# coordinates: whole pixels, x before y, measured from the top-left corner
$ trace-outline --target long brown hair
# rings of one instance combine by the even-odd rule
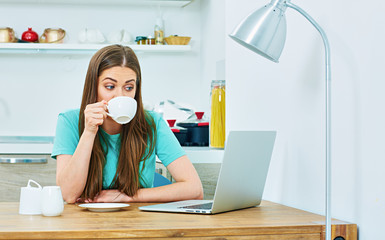
[[[139,62],[135,54],[131,48],[119,45],[111,45],[101,49],[91,58],[86,76],[80,110],[79,123],[79,135],[81,136],[84,130],[85,124],[84,110],[88,104],[97,102],[98,92],[98,78],[104,70],[118,66],[127,67],[133,70],[137,74],[135,99],[137,102],[137,111],[135,117],[127,124],[122,125],[122,130],[120,134],[121,145],[116,174],[111,184],[110,188],[117,189],[129,196],[134,196],[141,186],[140,181],[139,163],[148,159],[154,150],[156,134],[155,136],[156,128],[153,118],[148,113],[144,111],[141,93],[141,72]],[[108,149],[104,150],[102,146],[103,141],[105,144],[100,128],[95,139],[91,156],[86,185],[81,197],[84,199],[92,199],[103,189],[103,168],[106,162],[106,157]]]

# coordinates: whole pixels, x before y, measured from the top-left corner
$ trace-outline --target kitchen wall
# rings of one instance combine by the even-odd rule
[[[225,38],[226,40],[225,31],[225,5],[223,0],[205,0],[201,2],[201,73],[202,84],[200,94],[201,101],[211,102],[210,101],[211,80],[225,80]]]
[[[265,199],[324,215],[325,169],[325,154],[324,71],[324,48],[321,38],[316,30],[302,15],[291,9],[287,9],[287,39],[279,64],[271,62],[239,45],[227,37],[226,42],[227,118],[227,130],[277,130],[278,134],[270,170],[264,195]],[[385,179],[383,172],[385,165],[384,139],[385,131],[385,114],[382,110],[384,104],[385,74],[382,70],[385,34],[382,30],[385,16],[378,13],[378,9],[384,9],[385,3],[379,0],[363,1],[316,1],[295,0],[291,2],[306,10],[326,31],[331,45],[332,95],[332,217],[358,224],[360,239],[385,239],[385,234],[380,227],[385,220],[385,192],[381,186]],[[263,0],[226,0],[226,33],[230,33],[239,22],[254,9],[260,8],[269,1]]]
[[[92,53],[70,53],[66,54],[40,53],[0,52],[0,64],[1,68],[0,81],[0,135],[54,135],[57,114],[66,109],[79,107],[86,70]],[[146,103],[152,105],[164,99],[171,99],[177,102],[189,104],[197,109],[204,110],[208,109],[208,99],[200,98],[201,92],[205,94],[208,90],[202,88],[204,77],[201,73],[201,12],[200,1],[196,0],[184,8],[174,7],[161,7],[165,24],[165,32],[166,36],[174,34],[191,36],[192,51],[184,53],[138,53],[142,69],[143,87],[143,98]],[[69,33],[65,43],[77,43],[77,33],[84,28],[98,28],[106,35],[115,30],[125,29],[130,32],[132,36],[153,34],[153,28],[158,11],[158,7],[146,6],[116,5],[112,6],[100,4],[87,5],[77,4],[19,4],[1,3],[0,12],[0,25],[11,27],[16,31],[18,37],[30,26],[40,35],[46,28],[54,28],[61,27]]]

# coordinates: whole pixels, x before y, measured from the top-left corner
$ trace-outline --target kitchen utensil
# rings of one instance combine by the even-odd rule
[[[8,27],[4,27],[6,28],[0,28],[0,43],[15,42],[16,40],[15,34],[13,29]]]
[[[178,141],[182,146],[185,146],[187,139],[187,129],[182,127],[174,127],[174,125],[176,121],[175,119],[168,119],[167,121],[169,125],[171,130],[174,134]]]
[[[208,146],[209,144],[209,123],[207,120],[203,119],[204,112],[196,112],[195,114],[196,118],[187,119],[186,121],[180,122],[176,125],[187,129],[187,138],[183,145],[184,146]]]
[[[41,203],[42,195],[42,187],[35,181],[30,179],[28,182],[27,187],[22,187],[21,190],[20,195],[19,214],[30,215],[37,215],[42,213]],[[37,187],[32,187],[30,183],[34,183]]]
[[[37,42],[39,38],[37,33],[36,32],[31,29],[33,28],[28,28],[28,30],[22,33],[22,37],[20,38],[24,41],[31,42]]]
[[[59,186],[44,186],[42,190],[42,199],[41,206],[42,214],[45,216],[60,216],[64,209],[64,202],[62,196],[61,190]]]
[[[63,40],[66,35],[66,31],[65,30],[60,28],[56,29],[50,28],[46,28],[48,29],[45,29],[39,40],[40,43],[63,43]]]
[[[109,212],[118,211],[123,208],[130,206],[129,204],[121,203],[88,203],[86,204],[79,204],[78,206],[82,208],[88,209],[89,211],[98,212]]]
[[[118,123],[121,124],[125,124],[131,121],[134,117],[136,113],[137,107],[137,103],[135,99],[130,97],[123,96],[119,96],[114,98],[109,101],[107,106],[108,110],[108,115]]]
[[[175,102],[171,100],[167,100],[168,102],[176,108],[182,111],[185,111],[187,113],[191,116],[191,115],[195,115],[193,110],[189,108],[183,107],[181,106]]]

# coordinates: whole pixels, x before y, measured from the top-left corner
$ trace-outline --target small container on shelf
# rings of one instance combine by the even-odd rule
[[[151,35],[147,37],[146,42],[147,45],[155,45],[155,37],[154,39]]]
[[[38,34],[34,31],[33,32],[32,28],[28,28],[28,30],[22,33],[22,35],[21,39],[26,42],[38,42],[39,38]]]
[[[146,45],[147,43],[147,37],[143,36],[137,36],[135,42],[137,42],[138,45]]]
[[[192,37],[184,36],[173,35],[165,38],[165,42],[169,45],[188,45]]]
[[[156,20],[156,23],[154,28],[155,40],[155,44],[158,45],[164,45],[164,23],[162,18],[160,17],[159,16]]]

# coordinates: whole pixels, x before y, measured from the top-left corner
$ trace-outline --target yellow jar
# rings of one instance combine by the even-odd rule
[[[216,148],[224,148],[225,138],[225,80],[213,80],[211,84],[211,107],[210,130],[210,146]]]

